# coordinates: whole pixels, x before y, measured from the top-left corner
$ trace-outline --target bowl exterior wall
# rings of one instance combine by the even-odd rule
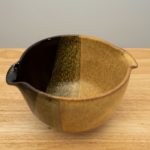
[[[61,101],[60,104],[60,113],[61,125],[61,129],[62,131],[71,132],[80,132],[85,131],[96,128],[97,127],[101,125],[111,117],[114,112],[116,108],[120,102],[126,90],[126,88],[128,84],[128,82],[126,82],[120,89],[114,92],[99,99],[95,99],[78,101],[71,102],[67,101]]]
[[[67,132],[80,132],[85,131],[96,128],[97,127],[101,125],[110,118],[118,105],[124,94],[128,83],[127,81],[121,88],[116,91],[105,96],[100,98],[84,100],[66,100],[54,99],[47,96],[41,93],[36,93],[36,94],[26,87],[22,86],[20,89],[33,113],[43,122],[47,124],[51,127],[56,129],[57,130]]]

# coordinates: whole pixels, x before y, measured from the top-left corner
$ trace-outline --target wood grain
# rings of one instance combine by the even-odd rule
[[[142,49],[135,48],[131,49],[127,49],[138,60],[139,68],[134,70],[132,73],[127,91],[123,100],[120,106],[117,110],[114,116],[103,126],[96,129],[92,131],[79,134],[72,134],[60,133],[53,130],[48,127],[33,116],[22,96],[17,88],[12,86],[8,86],[5,82],[5,76],[8,69],[10,65],[18,60],[24,49],[8,49],[4,48],[0,50],[0,150],[17,150],[15,149],[24,150],[45,150],[50,149],[57,150],[62,149],[68,150],[72,149],[73,150],[77,149],[88,150],[94,149],[99,150],[146,150],[150,149],[150,49]]]

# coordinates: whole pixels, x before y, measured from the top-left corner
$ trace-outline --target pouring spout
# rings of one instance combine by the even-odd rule
[[[128,61],[131,68],[132,69],[138,68],[138,64],[136,60],[131,54],[126,51],[124,51],[124,55],[127,60]]]
[[[17,83],[18,76],[19,66],[19,62],[17,62],[17,63],[12,65],[9,69],[6,76],[6,82],[11,85],[13,85]]]

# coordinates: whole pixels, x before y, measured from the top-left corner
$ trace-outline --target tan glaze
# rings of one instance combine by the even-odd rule
[[[137,64],[134,58],[124,50],[102,40],[88,36],[72,35],[67,35],[63,36],[59,36],[46,39],[39,42],[30,47],[23,55],[18,63],[12,66],[8,72],[6,79],[8,84],[16,85],[20,89],[32,111],[39,119],[54,128],[60,131],[71,132],[80,132],[89,130],[101,125],[112,116],[113,113],[120,101],[126,89],[131,71],[133,68],[137,68]],[[39,62],[42,53],[45,58],[41,61],[45,62],[36,66]],[[30,61],[31,61],[36,63],[31,65]],[[45,47],[41,47],[44,45],[49,45]],[[33,53],[35,49],[37,53]],[[43,49],[45,50],[45,56]]]

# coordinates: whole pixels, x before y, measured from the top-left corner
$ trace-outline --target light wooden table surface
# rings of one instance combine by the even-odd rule
[[[137,60],[139,64],[139,68],[133,71],[132,73],[127,91],[121,104],[112,118],[104,125],[92,131],[86,133],[76,134],[69,134],[61,133],[54,131],[41,122],[33,116],[22,96],[19,91],[16,87],[6,85],[5,80],[5,76],[8,69],[10,65],[18,60],[24,49],[8,49],[4,48],[0,50],[0,150],[56,150],[123,150],[150,150],[150,49],[127,49]]]

